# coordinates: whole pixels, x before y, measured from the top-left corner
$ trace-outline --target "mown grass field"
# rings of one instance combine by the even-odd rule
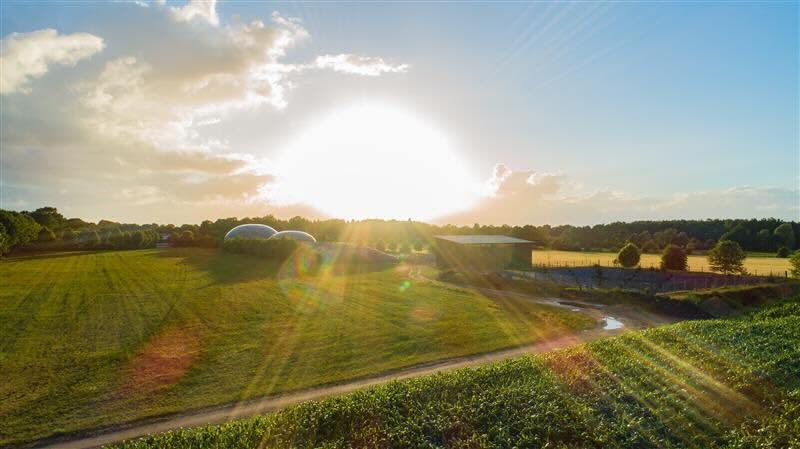
[[[259,259],[199,248],[44,255],[0,260],[0,445],[172,413],[363,376],[436,359],[488,351],[542,339],[594,325],[592,319],[568,311],[517,300],[488,298],[463,288],[412,278],[405,266],[345,275],[304,274],[301,263],[279,265]]]
[[[617,253],[597,252],[562,251],[554,250],[534,250],[533,255],[533,264],[538,265],[563,266],[590,266],[598,263],[603,266],[612,266]],[[791,270],[788,258],[778,258],[760,253],[748,254],[744,264],[749,274],[764,275],[769,275],[771,271],[775,276],[783,276],[785,271]],[[709,272],[710,269],[706,255],[690,255],[688,258],[689,270]],[[640,265],[644,268],[659,268],[661,254],[641,254]]]
[[[389,384],[341,397],[302,404],[277,413],[216,426],[175,431],[122,444],[119,449],[172,448],[464,448],[800,448],[800,303],[789,303],[743,318],[689,322],[626,334],[561,351]]]

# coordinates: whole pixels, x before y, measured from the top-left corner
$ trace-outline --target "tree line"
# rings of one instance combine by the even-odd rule
[[[31,212],[18,212],[0,209],[0,256],[13,251],[53,251],[76,250],[133,249],[154,247],[159,238],[156,225],[125,225],[105,220],[95,223],[90,223],[77,218],[67,219],[52,207],[43,207]]]
[[[166,236],[174,246],[219,246],[225,234],[235,226],[250,223],[266,224],[278,230],[294,229],[311,233],[320,241],[343,241],[380,249],[399,250],[421,249],[430,245],[435,234],[495,234],[512,236],[533,241],[537,247],[567,250],[618,251],[628,243],[632,243],[643,252],[660,253],[670,246],[680,247],[687,253],[711,250],[718,241],[734,241],[745,251],[779,251],[787,255],[797,248],[800,237],[800,223],[775,219],[685,220],[618,222],[591,226],[551,225],[500,226],[475,224],[471,226],[437,225],[407,220],[309,220],[300,216],[285,220],[269,215],[261,217],[229,218],[206,220],[199,224],[131,224],[104,220],[94,223],[77,218],[66,218],[53,207],[43,207],[30,212],[0,211],[0,255],[12,250],[69,249],[119,249],[151,247]]]

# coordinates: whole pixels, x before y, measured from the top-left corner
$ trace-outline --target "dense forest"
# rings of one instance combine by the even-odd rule
[[[670,244],[681,246],[690,251],[709,250],[719,239],[737,241],[745,250],[772,252],[780,248],[795,249],[800,239],[800,223],[775,219],[683,220],[620,222],[579,227],[570,225],[552,226],[496,226],[476,224],[472,226],[436,225],[421,222],[390,220],[310,220],[300,217],[283,220],[270,215],[252,218],[227,218],[204,221],[200,224],[129,224],[103,220],[93,223],[77,218],[66,218],[53,207],[43,207],[30,212],[0,211],[0,255],[15,251],[38,250],[106,249],[128,249],[153,247],[159,239],[180,246],[217,246],[227,231],[240,224],[257,223],[269,225],[278,230],[293,229],[309,232],[321,241],[342,241],[393,250],[403,247],[425,247],[436,234],[499,234],[513,236],[533,241],[538,247],[571,250],[618,250],[627,242],[632,242],[647,252],[657,252]]]

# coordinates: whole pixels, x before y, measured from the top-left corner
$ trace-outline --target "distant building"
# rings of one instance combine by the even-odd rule
[[[228,240],[234,238],[268,239],[278,233],[275,229],[269,226],[261,224],[244,224],[235,227],[227,232],[223,239]]]
[[[303,242],[315,243],[317,239],[310,234],[302,231],[292,230],[287,230],[278,232],[271,237],[271,239],[288,239]]]
[[[269,226],[261,224],[243,224],[233,228],[225,235],[224,240],[236,238],[253,239],[288,239],[300,242],[306,242],[315,243],[316,239],[312,235],[302,231],[292,230],[281,231],[279,232]]]
[[[507,269],[529,269],[532,265],[532,258],[533,242],[517,238],[500,235],[436,235],[435,240],[435,250],[437,264],[440,268],[466,272],[471,271],[481,272],[496,271]]]

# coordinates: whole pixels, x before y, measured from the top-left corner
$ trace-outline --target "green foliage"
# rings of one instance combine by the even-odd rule
[[[634,267],[639,264],[641,254],[639,249],[636,245],[632,243],[628,243],[622,248],[618,254],[616,259],[618,263],[622,266],[627,268]]]
[[[413,249],[418,252],[423,250],[424,248],[422,241],[418,240],[414,242]]]
[[[97,231],[90,231],[88,230],[81,234],[80,239],[82,243],[84,249],[98,249],[101,243],[101,239]]]
[[[785,246],[791,250],[796,248],[796,241],[794,231],[790,223],[784,223],[774,229],[774,235],[776,242],[780,245]]]
[[[756,235],[757,249],[761,251],[769,251],[773,249],[772,240],[772,234],[769,229],[760,229]]]
[[[216,426],[178,430],[121,444],[120,449],[139,449],[158,447],[185,448],[340,448],[363,447],[411,448],[466,447],[483,448],[653,448],[761,448],[796,447],[800,440],[800,325],[800,313],[796,307],[742,319],[695,321],[632,333],[565,350],[393,383],[344,396],[300,404],[280,412]]]
[[[791,271],[791,275],[796,278],[800,278],[800,250],[794,252],[790,258]]]
[[[294,240],[288,239],[276,239],[244,238],[238,237],[223,241],[222,250],[234,253],[256,255],[262,258],[273,260],[281,262],[287,259],[299,248],[301,244]]]
[[[791,252],[786,246],[782,246],[777,250],[776,255],[776,257],[783,258],[788,258],[791,253]]]
[[[726,274],[747,274],[743,264],[747,254],[744,252],[739,244],[733,241],[724,240],[718,242],[709,252],[707,256],[711,270],[720,272]]]
[[[40,229],[40,225],[28,215],[22,213],[0,209],[0,226],[2,226],[2,239],[0,239],[0,255],[6,254],[12,249],[23,246],[36,240]]]
[[[56,208],[52,207],[43,207],[38,209],[37,209],[29,214],[38,224],[54,231],[59,231],[68,226],[66,218],[58,212]]]
[[[400,245],[399,250],[400,253],[406,254],[411,252],[411,247],[408,242],[404,242]]]
[[[61,235],[61,239],[67,241],[72,241],[76,240],[79,236],[79,233],[73,230],[73,229],[68,228],[63,231]]]
[[[108,242],[108,229],[117,228],[123,233],[150,230],[165,234],[192,232],[193,241],[180,243],[186,246],[217,246],[227,232],[235,226],[248,223],[266,224],[278,230],[295,229],[311,232],[320,242],[341,241],[353,244],[364,242],[413,242],[429,246],[436,234],[496,234],[512,236],[532,241],[536,246],[570,250],[611,251],[615,252],[629,241],[647,253],[656,253],[670,243],[685,248],[688,252],[710,249],[723,235],[738,242],[747,251],[773,251],[779,239],[773,236],[774,231],[795,242],[800,226],[796,223],[785,223],[776,219],[727,220],[685,220],[620,222],[591,226],[531,226],[485,225],[461,226],[447,225],[441,226],[405,220],[373,220],[347,221],[334,219],[326,220],[310,220],[300,217],[284,220],[271,216],[238,218],[234,217],[203,221],[199,226],[192,224],[140,225],[101,220],[96,224],[76,218],[65,219],[54,207],[44,207],[23,215],[34,217],[59,235],[66,227],[78,231],[87,229],[98,230],[104,242],[97,249],[117,248],[120,244]],[[6,235],[14,234],[6,227]],[[14,239],[8,236],[4,241]]]
[[[660,263],[660,268],[663,270],[674,270],[685,271],[688,267],[688,260],[686,252],[680,247],[670,244],[663,251]]]
[[[659,249],[658,244],[653,240],[649,240],[644,243],[642,247],[642,251],[646,253],[657,253]]]
[[[169,241],[172,246],[181,247],[195,246],[195,236],[193,231],[188,229],[179,233],[177,232],[170,235]]]
[[[51,242],[56,240],[56,236],[54,232],[47,227],[43,225],[38,233],[37,242],[44,243]]]
[[[751,246],[754,239],[752,233],[743,222],[739,222],[719,238],[719,241],[723,241],[727,240],[736,242],[741,246]]]

